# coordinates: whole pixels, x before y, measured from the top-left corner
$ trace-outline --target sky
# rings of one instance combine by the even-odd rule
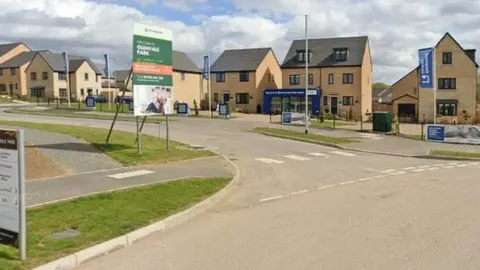
[[[175,50],[186,52],[199,67],[203,66],[201,57],[209,52],[214,60],[226,49],[265,47],[272,47],[281,65],[292,39],[301,39],[305,37],[305,15],[308,15],[308,38],[317,38],[365,35],[369,37],[374,67],[374,82],[394,83],[417,65],[417,49],[434,46],[445,33],[449,32],[465,49],[480,49],[480,0],[262,0],[0,0],[0,43],[24,42],[33,49],[48,49],[55,53],[66,50],[71,54],[87,56],[101,65],[103,53],[110,53],[112,69],[124,69],[129,67],[132,51],[132,24],[138,22],[171,29],[173,33],[173,46]],[[480,51],[476,60],[480,63]]]

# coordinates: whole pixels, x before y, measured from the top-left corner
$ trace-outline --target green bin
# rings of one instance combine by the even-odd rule
[[[373,115],[372,121],[373,131],[380,132],[391,132],[392,128],[393,114],[389,112],[374,112]]]

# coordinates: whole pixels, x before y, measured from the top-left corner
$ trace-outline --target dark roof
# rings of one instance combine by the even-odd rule
[[[391,89],[387,88],[383,88],[385,89],[373,89],[372,94],[373,97],[379,97],[391,94]]]
[[[116,81],[125,81],[128,77],[130,73],[130,70],[116,70],[116,72],[115,70],[113,74],[116,78]]]
[[[477,69],[480,66],[476,63],[475,58],[475,51],[477,50],[471,49],[467,50],[463,49],[463,48],[449,32],[446,32],[445,34],[439,41],[435,46],[435,49],[445,37],[449,36],[457,45],[472,61],[475,65]]]
[[[255,71],[267,55],[271,48],[253,48],[251,49],[243,49],[225,50],[213,64],[210,70],[212,72],[223,72],[250,71]]]
[[[64,62],[62,54],[58,53],[38,52],[45,60],[49,65],[55,72],[59,72],[64,71]],[[80,67],[82,63],[86,61],[92,68],[98,74],[102,74],[102,73],[91,60],[87,57],[68,55],[69,61],[69,71],[74,72]]]
[[[192,72],[197,73],[201,73],[201,69],[183,52],[175,51],[173,51],[173,70],[178,71]]]
[[[35,51],[31,51],[27,52],[24,52],[8,60],[1,64],[0,63],[0,68],[16,68],[21,66],[29,62],[33,59],[37,52]]]
[[[308,42],[309,49],[312,53],[312,58],[308,66],[317,67],[353,66],[361,66],[363,62],[363,58],[368,40],[368,36],[357,36],[355,37],[341,37],[331,38],[309,39]],[[305,50],[305,39],[300,40],[294,40],[291,45],[282,65],[282,68],[306,67],[304,63],[298,63],[296,60],[297,51]],[[333,54],[335,48],[348,48],[348,57],[346,62],[338,62],[334,61]]]
[[[1,44],[0,45],[0,56],[2,56],[10,51],[16,47],[22,44],[23,43],[18,42],[17,43]]]

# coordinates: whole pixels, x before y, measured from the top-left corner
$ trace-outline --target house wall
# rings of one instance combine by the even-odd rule
[[[263,90],[267,88],[271,88],[276,89],[282,88],[282,71],[274,54],[271,49],[264,59],[258,67],[255,73],[256,83],[256,90],[252,94],[254,104],[249,104],[248,108],[249,112],[256,112],[257,105],[260,105],[263,112]]]
[[[196,102],[199,109],[202,98],[201,86],[202,82],[202,74],[198,73],[183,72],[177,71],[173,71],[174,93],[174,100],[182,103],[184,102],[190,105],[189,106],[193,111],[194,105],[194,99]],[[184,80],[182,80],[182,74],[184,74]]]
[[[473,62],[463,51],[448,34],[438,45],[435,50],[436,62],[435,70],[438,78],[456,78],[456,89],[438,89],[436,99],[458,99],[457,110],[457,115],[461,115],[462,111],[464,110],[471,115],[469,122],[474,121],[476,106],[476,82],[477,70]],[[425,114],[427,122],[433,122],[433,108],[434,104],[433,97],[433,91],[429,89],[420,89],[419,108],[419,115]],[[442,58],[443,52],[452,52],[452,64],[442,64]],[[437,117],[438,122],[445,122],[456,117]],[[462,117],[458,117],[457,123],[464,122]]]
[[[20,86],[21,78],[21,74],[20,69],[16,68],[15,69],[15,75],[11,75],[11,69],[9,68],[4,68],[3,71],[3,75],[0,76],[0,84],[4,85],[5,89],[8,94],[12,93],[13,94],[20,94],[20,90],[21,84]],[[9,88],[11,84],[12,88]]]
[[[55,86],[56,88],[55,82],[54,73],[50,67],[38,53],[32,60],[30,64],[25,71],[27,96],[31,98],[31,88],[36,87],[45,87],[45,93],[44,97],[39,98],[45,101],[49,98],[55,98]],[[43,81],[42,77],[42,72],[48,72],[48,79]],[[36,80],[31,80],[31,75],[32,71],[36,73]]]
[[[4,55],[0,55],[0,64],[24,52],[28,52],[31,51],[26,45],[22,44],[19,45],[5,54]]]
[[[361,84],[360,103],[361,109],[360,107],[361,119],[362,121],[366,121],[369,117],[372,112],[372,75],[373,71],[371,55],[370,54],[369,42],[367,39],[367,45],[366,43],[365,50],[361,70]]]
[[[225,102],[224,97],[224,93],[230,93],[230,98],[229,103],[232,111],[239,109],[248,111],[253,112],[256,106],[255,102],[258,97],[256,85],[256,72],[252,71],[248,73],[249,75],[249,81],[245,82],[240,82],[240,72],[225,72],[225,82],[216,82],[216,73],[211,73],[211,84],[212,102],[212,106],[215,107],[217,103],[221,103]],[[249,104],[236,104],[236,93],[247,93],[253,98],[249,100]],[[218,95],[218,100],[215,100],[216,94]]]
[[[415,69],[409,73],[402,78],[398,81],[390,88],[392,93],[392,111],[394,114],[398,114],[398,104],[407,104],[405,103],[415,104],[416,114],[416,119],[412,119],[412,121],[419,120],[423,120],[423,115],[419,113],[419,102],[418,98],[419,96],[418,83],[419,85],[418,69]],[[416,98],[413,98],[408,96],[402,97],[407,94]]]
[[[102,92],[101,81],[101,75],[96,76],[94,69],[89,65],[87,61],[84,61],[75,73],[71,73],[69,77],[71,81],[70,83],[71,91],[71,98],[76,99],[84,100],[88,93],[88,89],[91,89],[93,95],[98,95]],[[88,80],[85,79],[86,72],[88,75]],[[83,89],[83,95],[81,95],[81,89]]]

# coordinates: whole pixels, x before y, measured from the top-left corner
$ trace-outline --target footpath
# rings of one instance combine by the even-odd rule
[[[202,158],[157,165],[149,165],[121,168],[67,176],[63,177],[27,181],[26,186],[27,191],[26,198],[28,207],[36,206],[62,200],[83,196],[90,194],[137,186],[147,184],[166,182],[183,178],[206,177],[234,177],[234,172],[229,163],[223,157],[213,156],[215,157]]]

